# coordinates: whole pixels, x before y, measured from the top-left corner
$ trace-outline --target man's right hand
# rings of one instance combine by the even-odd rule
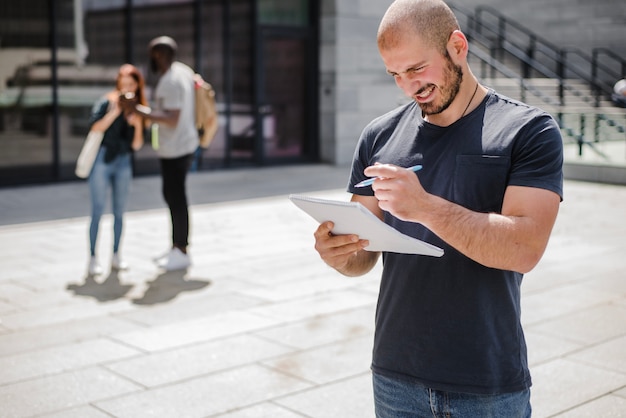
[[[357,235],[332,235],[333,223],[329,221],[321,224],[314,233],[315,241],[315,248],[324,262],[342,274],[349,276],[354,276],[361,275],[370,270],[377,261],[379,253],[366,251],[363,249],[369,245],[369,241],[360,239]]]

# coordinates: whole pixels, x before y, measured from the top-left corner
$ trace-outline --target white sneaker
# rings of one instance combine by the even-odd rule
[[[128,264],[119,257],[118,253],[114,253],[112,259],[111,264],[111,268],[117,270],[127,270],[128,268]]]
[[[91,275],[99,275],[103,273],[103,270],[101,266],[97,260],[95,256],[91,256],[88,268],[88,274]]]
[[[172,253],[174,253],[174,250],[177,250],[182,253],[179,248],[173,247],[172,248],[160,256],[158,257],[153,258],[153,261],[158,265],[156,266],[162,267],[167,263]]]
[[[154,262],[158,265],[159,265],[165,262],[171,251],[172,250],[169,250],[164,253],[152,258],[153,262]]]
[[[168,271],[185,269],[191,265],[191,261],[189,255],[184,253],[178,248],[173,248],[166,257],[159,260],[158,265],[165,270]]]

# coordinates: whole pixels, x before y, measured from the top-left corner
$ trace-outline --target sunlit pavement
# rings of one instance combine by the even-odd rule
[[[345,278],[326,267],[312,247],[315,222],[286,199],[291,192],[344,200],[348,167],[309,165],[194,173],[189,178],[192,229],[190,253],[194,264],[186,271],[160,272],[150,259],[166,250],[170,235],[168,215],[161,198],[159,177],[135,178],[126,217],[122,253],[131,269],[110,273],[112,220],[109,214],[102,219],[99,253],[106,272],[98,277],[87,277],[89,196],[85,182],[0,189],[0,417],[314,417],[365,418],[374,416],[369,367],[380,265],[364,278]],[[523,287],[523,319],[529,347],[534,417],[626,417],[626,187],[566,181],[565,198],[543,262],[525,277]]]

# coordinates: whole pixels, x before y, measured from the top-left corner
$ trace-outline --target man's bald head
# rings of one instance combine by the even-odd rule
[[[409,37],[418,37],[428,45],[436,48],[444,54],[451,32],[460,29],[457,19],[449,7],[442,0],[395,0],[384,15],[379,26],[377,38],[379,49],[384,50],[395,46]]]

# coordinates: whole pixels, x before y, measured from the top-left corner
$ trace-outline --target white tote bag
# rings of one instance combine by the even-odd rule
[[[104,132],[90,131],[89,132],[78,157],[75,172],[76,175],[81,178],[87,178],[91,171],[99,150],[104,134]]]

